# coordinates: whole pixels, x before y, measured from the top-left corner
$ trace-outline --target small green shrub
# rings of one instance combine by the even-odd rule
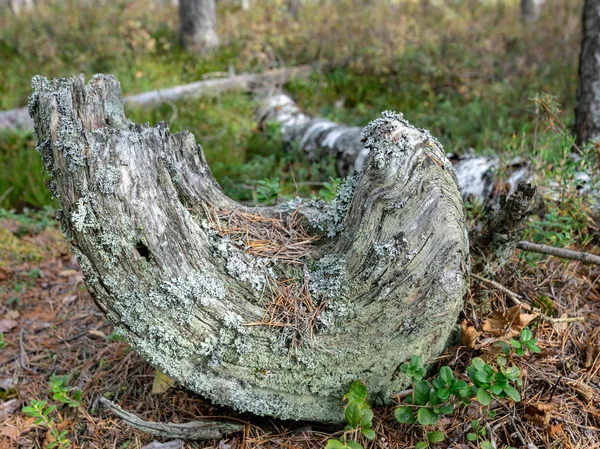
[[[58,431],[55,420],[52,415],[57,414],[57,405],[53,404],[48,404],[48,400],[31,400],[29,405],[22,408],[22,412],[31,417],[36,418],[34,422],[37,425],[41,425],[49,431],[52,440],[47,444],[46,448],[66,449],[71,446],[70,440],[68,439],[66,430]],[[49,390],[54,400],[71,408],[76,408],[82,405],[81,394],[81,390],[67,386],[68,376],[62,376],[52,375],[49,384]]]
[[[56,409],[56,405],[48,405],[47,400],[32,400],[29,406],[22,407],[22,412],[28,416],[37,419],[33,422],[37,425],[41,425],[48,430],[52,439],[46,446],[49,449],[65,449],[69,448],[71,444],[67,436],[67,430],[59,431],[56,427],[55,422],[51,415]]]
[[[375,440],[376,434],[372,428],[374,415],[372,410],[367,401],[368,392],[366,387],[361,381],[354,381],[351,385],[348,393],[343,397],[347,402],[345,410],[345,416],[347,425],[341,439],[329,439],[325,449],[363,449],[363,445],[356,441],[360,435],[369,440]]]

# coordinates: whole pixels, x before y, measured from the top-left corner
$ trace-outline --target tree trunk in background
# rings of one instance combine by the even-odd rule
[[[205,54],[219,47],[219,39],[217,33],[217,25],[215,4],[215,0],[179,0],[181,42],[184,48],[193,53]]]
[[[388,112],[364,129],[364,145],[371,150],[361,172],[348,179],[332,202],[295,200],[278,206],[249,209],[226,197],[213,178],[202,151],[189,132],[171,134],[166,123],[152,127],[130,123],[124,114],[119,83],[113,76],[96,75],[86,87],[82,78],[48,80],[35,76],[30,105],[40,152],[49,176],[49,187],[60,204],[62,227],[81,266],[90,292],[119,334],[152,365],[187,388],[235,409],[287,419],[343,421],[342,397],[353,380],[365,381],[372,399],[388,402],[411,382],[398,368],[415,354],[430,362],[444,351],[462,307],[468,279],[469,247],[463,206],[453,169],[438,142],[427,132],[415,128],[399,116]],[[226,233],[233,216],[249,218],[240,235]],[[258,256],[251,252],[276,242],[282,245]],[[310,249],[291,259],[290,250],[309,244]],[[288,237],[305,229],[316,239]],[[275,223],[288,223],[279,235],[273,233]],[[253,232],[262,244],[247,244]],[[256,227],[266,221],[264,234]]]
[[[521,0],[521,16],[524,21],[531,23],[537,21],[541,13],[541,9],[543,4],[545,0]]]
[[[600,0],[585,0],[583,12],[582,42],[579,63],[579,82],[577,96],[577,104],[575,110],[576,123],[575,130],[578,144],[583,144],[590,140],[600,140]]]

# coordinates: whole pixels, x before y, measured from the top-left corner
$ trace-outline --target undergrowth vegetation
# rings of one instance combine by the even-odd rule
[[[514,146],[513,135],[523,136],[521,150],[533,151],[538,145],[530,100],[537,92],[551,92],[567,113],[560,116],[570,127],[576,80],[577,51],[579,43],[579,6],[577,2],[549,1],[536,27],[522,27],[516,1],[478,2],[454,1],[424,8],[419,1],[365,3],[354,0],[308,2],[292,13],[284,0],[264,0],[245,11],[230,2],[219,2],[219,32],[224,46],[206,58],[197,58],[181,51],[177,40],[178,16],[175,6],[149,0],[115,1],[101,6],[72,1],[47,1],[29,13],[0,15],[0,57],[4,64],[0,76],[0,109],[25,106],[30,92],[29,81],[36,73],[49,77],[102,72],[116,74],[126,94],[188,82],[232,70],[238,73],[317,62],[325,64],[311,78],[292,82],[286,87],[304,110],[351,125],[364,125],[385,109],[401,110],[412,123],[431,130],[448,151],[460,153],[470,148],[483,153],[504,153]],[[257,180],[279,177],[282,194],[317,195],[326,182],[336,178],[333,164],[327,161],[311,167],[299,152],[285,152],[278,141],[257,131],[253,113],[256,103],[247,94],[228,94],[220,97],[166,104],[155,109],[127,111],[132,120],[139,122],[171,121],[173,130],[190,129],[204,148],[210,167],[228,195],[240,201],[256,201]],[[0,206],[18,209],[52,204],[43,182],[43,174],[30,132],[0,134]]]

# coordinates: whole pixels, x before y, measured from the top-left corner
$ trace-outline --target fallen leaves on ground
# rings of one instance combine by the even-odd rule
[[[521,331],[532,321],[537,318],[538,314],[531,314],[521,313],[521,305],[516,305],[504,311],[494,311],[487,316],[482,327],[483,331],[497,337],[512,338],[520,335]]]

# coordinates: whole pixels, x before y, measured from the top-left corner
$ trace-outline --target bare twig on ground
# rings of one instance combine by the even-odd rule
[[[536,244],[525,241],[519,241],[517,244],[517,248],[526,251],[550,255],[562,258],[600,265],[600,257],[589,253],[582,252],[540,244]]]
[[[171,438],[189,440],[204,440],[221,439],[225,435],[240,432],[244,430],[245,425],[241,424],[210,420],[204,421],[191,421],[183,424],[173,423],[152,422],[143,420],[135,415],[125,411],[120,407],[106,398],[100,397],[99,401],[108,409],[119,417],[128,425],[142,431],[153,435]]]

